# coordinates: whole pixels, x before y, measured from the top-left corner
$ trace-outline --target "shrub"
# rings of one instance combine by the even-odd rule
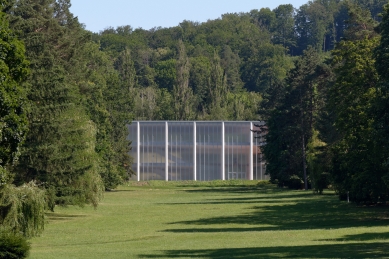
[[[15,233],[23,233],[24,236],[29,237],[38,235],[43,231],[45,220],[44,216],[46,201],[45,192],[37,187],[34,182],[31,182],[18,187],[8,184],[1,186],[0,191],[0,224],[7,229]]]
[[[14,234],[14,233],[3,230],[0,230],[0,259],[17,259],[26,258],[28,255],[30,248],[30,246],[26,239],[22,235],[18,234]]]
[[[290,189],[296,189],[294,190],[303,189],[304,185],[304,183],[298,176],[294,175],[292,176],[291,176],[289,180],[286,182],[286,186]]]

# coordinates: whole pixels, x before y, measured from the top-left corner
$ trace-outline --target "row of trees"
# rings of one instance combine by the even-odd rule
[[[263,148],[268,164],[267,170],[273,180],[282,185],[292,185],[297,181],[303,180],[307,189],[309,181],[319,193],[330,183],[343,199],[348,196],[352,201],[374,203],[387,201],[389,197],[388,130],[388,81],[389,5],[385,8],[380,25],[369,12],[358,5],[348,2],[346,6],[349,14],[343,38],[329,54],[320,52],[313,48],[308,48],[301,56],[296,59],[294,68],[290,71],[285,81],[277,87],[270,89],[268,97],[262,104],[262,113],[267,122],[268,133],[266,137],[267,145]]]
[[[121,26],[116,28],[108,28],[92,36],[94,41],[100,44],[101,50],[111,56],[112,59],[117,59],[116,68],[123,78],[128,78],[128,87],[132,88],[134,99],[134,117],[144,120],[218,119],[231,120],[258,120],[258,107],[267,89],[273,87],[285,79],[288,72],[293,66],[294,59],[310,46],[321,52],[331,50],[342,37],[346,26],[344,21],[348,19],[346,1],[332,0],[320,1],[311,1],[297,9],[289,4],[279,6],[273,10],[265,8],[244,13],[223,14],[220,19],[210,20],[204,23],[185,21],[173,28],[155,28],[150,30],[134,29],[130,26]],[[359,4],[373,12],[375,19],[379,20],[378,12],[382,9],[384,0],[378,1],[354,0]]]
[[[115,68],[115,60],[100,50],[100,46],[92,41],[91,36],[71,13],[69,0],[29,0],[7,1],[3,0],[1,4],[2,11],[0,17],[0,75],[0,223],[2,229],[30,236],[38,234],[44,229],[44,211],[59,205],[75,204],[79,205],[90,204],[97,206],[104,190],[112,189],[127,179],[131,173],[131,160],[128,154],[131,145],[126,139],[128,134],[126,124],[132,120],[132,108],[131,93],[126,81]]]

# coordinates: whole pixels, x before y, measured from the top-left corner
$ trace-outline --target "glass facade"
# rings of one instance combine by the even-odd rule
[[[135,121],[128,126],[129,130],[128,138],[131,142],[131,149],[130,154],[133,158],[132,170],[137,174],[132,178],[139,181],[156,180],[176,181],[183,180],[195,180],[204,181],[220,179],[224,180],[233,179],[241,179],[264,180],[269,178],[265,175],[264,163],[258,146],[260,142],[252,131],[253,125],[261,122],[238,122],[204,121]]]
[[[193,180],[194,164],[194,137],[193,139],[194,123],[192,122],[177,122],[173,123],[167,123],[168,127],[168,181],[181,180]]]
[[[254,146],[250,146],[251,137],[252,133],[250,129],[251,129],[251,122],[226,122],[225,125],[225,179],[250,179],[251,170],[250,156],[252,155],[253,151]]]
[[[222,132],[221,122],[216,122],[208,121],[206,122],[196,122],[196,180],[205,181],[211,180],[222,179]]]

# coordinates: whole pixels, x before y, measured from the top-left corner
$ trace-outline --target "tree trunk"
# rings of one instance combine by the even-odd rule
[[[303,133],[302,138],[302,149],[303,165],[304,181],[304,186],[305,190],[308,190],[307,178],[306,167],[306,160],[305,143],[305,138]]]

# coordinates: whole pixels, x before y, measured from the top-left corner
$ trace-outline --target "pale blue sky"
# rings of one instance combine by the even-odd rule
[[[271,10],[281,4],[292,4],[296,9],[309,1],[307,0],[273,0],[269,1],[251,0],[149,0],[72,0],[71,12],[78,17],[80,22],[86,25],[86,29],[94,32],[98,32],[110,26],[115,27],[123,25],[130,25],[134,28],[142,28],[147,30],[156,27],[169,27],[176,26],[184,20],[204,22],[210,19],[217,19],[224,13],[248,12],[253,9],[259,9],[263,7],[269,7]]]

